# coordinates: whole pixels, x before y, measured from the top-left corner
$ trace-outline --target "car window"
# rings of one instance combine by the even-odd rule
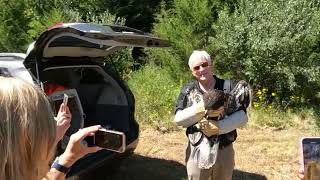
[[[0,67],[0,76],[8,77],[12,77],[11,73],[9,72],[8,68]]]

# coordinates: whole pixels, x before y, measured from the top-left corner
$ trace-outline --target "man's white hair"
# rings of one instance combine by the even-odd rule
[[[202,59],[206,60],[209,64],[210,66],[212,63],[211,58],[209,54],[204,50],[194,50],[190,56],[189,59],[188,64],[190,69],[192,69],[192,64],[193,66],[194,62],[200,59]]]

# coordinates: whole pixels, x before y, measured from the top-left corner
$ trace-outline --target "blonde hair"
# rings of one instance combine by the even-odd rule
[[[33,85],[18,79],[0,77],[0,145],[1,149],[0,158],[0,179],[21,180],[37,180],[43,178],[49,170],[49,162],[52,160],[55,147],[55,143],[56,127],[53,114],[48,101],[44,93],[38,88]]]
[[[211,58],[209,54],[206,51],[202,50],[194,50],[190,56],[189,59],[188,64],[190,69],[192,69],[192,66],[194,62],[200,59],[202,59],[206,60],[209,64],[210,66],[212,63]]]

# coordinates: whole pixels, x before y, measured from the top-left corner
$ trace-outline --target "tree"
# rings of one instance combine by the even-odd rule
[[[239,8],[231,15],[224,12],[220,13],[220,17],[216,27],[217,35],[211,39],[211,48],[218,52],[216,57],[218,74],[227,74],[234,78],[248,79],[258,89],[265,88],[270,98],[272,93],[278,95],[273,97],[273,101],[285,107],[290,103],[297,101],[300,103],[308,103],[317,101],[316,95],[320,90],[320,83],[319,79],[320,71],[319,60],[320,54],[320,26],[319,21],[320,19],[319,2],[315,1],[296,0],[276,1],[269,0],[251,1],[243,1],[239,2]]]
[[[172,48],[170,51],[166,50],[152,50],[151,53],[158,63],[162,64],[171,69],[170,73],[175,77],[183,79],[186,75],[185,71],[188,70],[187,61],[192,51],[196,49],[205,49],[211,51],[208,49],[209,43],[209,39],[216,34],[214,25],[218,18],[218,12],[222,9],[228,9],[228,11],[232,12],[235,6],[231,1],[201,0],[175,0],[171,8],[163,7],[161,12],[157,19],[157,22],[154,27],[154,33],[170,40],[172,44]]]
[[[0,50],[6,52],[24,52],[28,43],[30,39],[26,33],[28,29],[28,22],[30,22],[33,17],[32,9],[28,5],[27,1],[23,0],[0,0],[0,5],[2,9],[0,12]]]

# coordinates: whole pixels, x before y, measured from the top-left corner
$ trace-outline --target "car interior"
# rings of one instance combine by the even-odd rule
[[[93,125],[99,124],[109,129],[119,130],[125,132],[129,132],[129,126],[128,122],[129,114],[129,110],[128,101],[125,93],[115,80],[103,70],[100,66],[90,65],[83,65],[79,66],[72,66],[52,67],[44,69],[43,74],[43,83],[55,83],[65,87],[68,89],[74,89],[77,91],[85,116],[84,125],[85,127]]]

